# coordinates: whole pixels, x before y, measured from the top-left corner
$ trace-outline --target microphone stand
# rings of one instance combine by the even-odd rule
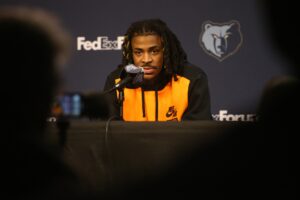
[[[125,78],[125,79],[120,81],[117,85],[117,86],[114,87],[108,90],[104,91],[104,94],[107,94],[112,92],[116,90],[117,90],[119,94],[118,103],[120,108],[119,113],[120,111],[120,117],[123,121],[123,109],[124,93],[124,89],[123,89],[128,82],[132,81],[133,77],[128,76],[126,77]]]
[[[118,83],[112,88],[108,90],[104,91],[104,95],[105,94],[109,93],[115,90],[117,90],[119,94],[118,103],[120,108],[119,113],[120,113],[120,117],[123,121],[123,109],[124,93],[124,89],[123,89],[126,85],[128,83],[132,81],[134,82],[132,83],[141,83],[143,80],[143,75],[144,73],[143,68],[139,68],[132,65],[128,65],[124,68],[129,68],[128,70],[132,70],[132,73],[128,72],[127,69],[126,70],[128,74],[127,75],[127,76]],[[137,70],[139,71],[136,71]]]
[[[120,108],[120,118],[123,119],[123,106],[124,96],[124,92],[123,88],[119,88],[118,90],[119,94],[119,99],[118,103]]]

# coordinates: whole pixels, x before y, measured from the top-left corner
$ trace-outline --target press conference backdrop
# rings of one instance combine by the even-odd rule
[[[121,46],[124,34],[131,23],[138,20],[149,18],[160,18],[165,21],[178,37],[187,53],[190,62],[202,68],[208,74],[213,116],[216,120],[225,121],[252,121],[256,119],[255,115],[259,99],[264,85],[271,77],[288,72],[288,66],[273,48],[265,29],[262,16],[255,0],[176,0],[128,0],[124,1],[114,0],[104,1],[92,0],[1,0],[0,5],[33,5],[49,10],[61,18],[63,23],[73,36],[72,44],[73,54],[64,70],[64,90],[71,92],[87,92],[102,91],[106,76],[121,63]],[[225,38],[227,47],[220,52],[214,45],[212,34],[216,34],[219,38],[216,43]]]

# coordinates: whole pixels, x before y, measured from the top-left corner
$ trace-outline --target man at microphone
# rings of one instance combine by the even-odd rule
[[[109,92],[110,100],[113,107],[111,115],[125,121],[170,121],[193,120],[211,120],[210,97],[207,76],[203,70],[187,62],[187,56],[175,34],[169,29],[165,22],[159,19],[148,19],[132,23],[126,32],[124,42],[122,46],[122,62],[117,69],[110,73],[105,84],[104,90]]]

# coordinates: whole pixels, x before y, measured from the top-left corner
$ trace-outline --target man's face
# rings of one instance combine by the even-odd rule
[[[139,35],[133,37],[131,42],[133,53],[133,57],[134,65],[145,68],[144,69],[144,79],[147,80],[154,80],[158,75],[161,72],[163,63],[163,47],[161,37],[156,35]]]

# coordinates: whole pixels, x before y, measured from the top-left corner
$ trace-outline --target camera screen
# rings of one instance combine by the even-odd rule
[[[52,111],[55,116],[77,117],[80,117],[82,113],[82,96],[78,93],[64,93],[66,94],[59,95],[56,99],[55,104]]]

